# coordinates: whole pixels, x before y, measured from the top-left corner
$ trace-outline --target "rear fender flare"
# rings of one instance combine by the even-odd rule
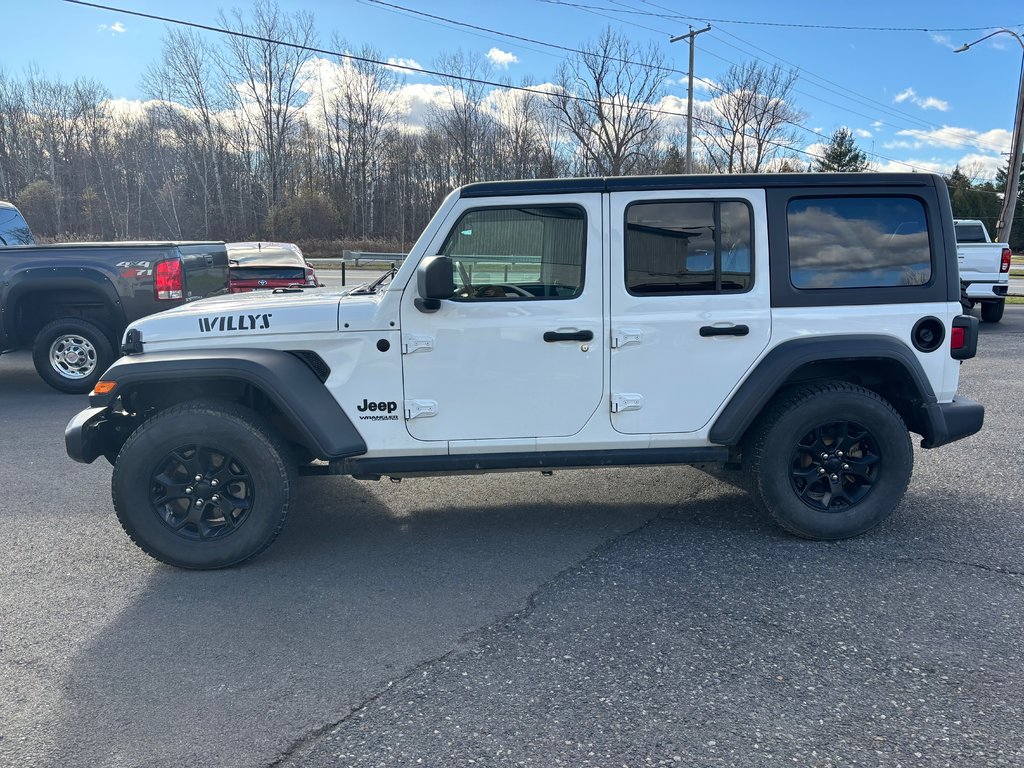
[[[740,386],[715,421],[709,433],[709,441],[723,445],[738,445],[749,427],[796,370],[809,363],[828,361],[886,360],[897,363],[908,375],[923,406],[935,404],[937,399],[927,376],[912,350],[905,344],[891,337],[866,334],[860,335],[807,337],[784,342],[767,353]]]

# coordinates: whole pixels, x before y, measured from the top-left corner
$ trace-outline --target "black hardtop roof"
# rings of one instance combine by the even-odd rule
[[[465,198],[594,192],[644,191],[739,188],[895,186],[934,186],[941,177],[930,173],[795,173],[767,174],[676,175],[539,179],[481,182],[469,184],[460,188],[460,196]]]

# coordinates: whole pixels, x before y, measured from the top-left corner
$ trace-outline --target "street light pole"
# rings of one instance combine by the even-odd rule
[[[997,224],[996,240],[1000,242],[1008,242],[1012,228],[1024,155],[1024,53],[1022,53],[1022,61],[1013,131],[1007,180],[1002,209]],[[1005,33],[1013,36],[1024,50],[1024,42],[1018,34],[1008,29],[1001,28],[971,43],[964,44],[953,52],[958,53],[966,51],[971,47],[995,35]]]
[[[670,44],[686,38],[689,42],[688,92],[687,107],[687,133],[685,167],[685,173],[692,174],[692,129],[693,93],[694,46],[695,37],[700,34],[712,30],[709,23],[704,29],[695,30],[690,25],[688,34],[670,38]]]

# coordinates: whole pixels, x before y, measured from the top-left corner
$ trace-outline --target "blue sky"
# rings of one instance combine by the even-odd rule
[[[786,3],[656,0],[393,0],[397,5],[545,42],[576,47],[611,24],[638,42],[661,45],[672,67],[687,70],[687,44],[668,44],[668,37],[687,32],[687,22],[662,16],[686,13],[699,28],[709,19],[713,30],[699,36],[694,74],[718,82],[730,64],[757,58],[800,70],[794,101],[808,116],[806,127],[827,135],[840,126],[848,126],[879,168],[944,170],[959,162],[988,179],[1006,159],[1021,67],[1022,49],[1012,37],[1004,34],[957,55],[952,50],[1002,25],[1024,35],[1024,6],[1014,0],[949,3],[863,0],[849,3],[797,2]],[[6,34],[0,64],[13,74],[33,65],[49,76],[94,78],[104,84],[115,98],[141,99],[140,74],[158,57],[164,24],[51,0],[5,2],[5,25],[24,34]],[[429,68],[436,55],[460,48],[491,57],[496,75],[550,82],[563,53],[544,47],[431,21],[362,0],[278,0],[284,10],[306,10],[315,14],[321,46],[327,48],[335,31],[354,48],[372,44],[386,58],[411,60]],[[215,25],[219,9],[246,5],[184,0],[107,0],[107,4]],[[847,27],[984,28],[977,31],[883,31],[817,28],[830,25]],[[686,80],[669,84],[669,94],[685,104]],[[408,76],[410,87],[427,87],[430,77]],[[802,133],[805,147],[821,142],[811,131]],[[695,98],[708,99],[710,94],[695,87]]]

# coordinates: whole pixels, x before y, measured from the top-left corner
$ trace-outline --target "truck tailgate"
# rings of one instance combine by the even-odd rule
[[[185,295],[191,300],[225,293],[227,289],[228,271],[228,257],[224,243],[197,243],[195,244],[180,244],[178,248],[183,263],[185,286]]]

